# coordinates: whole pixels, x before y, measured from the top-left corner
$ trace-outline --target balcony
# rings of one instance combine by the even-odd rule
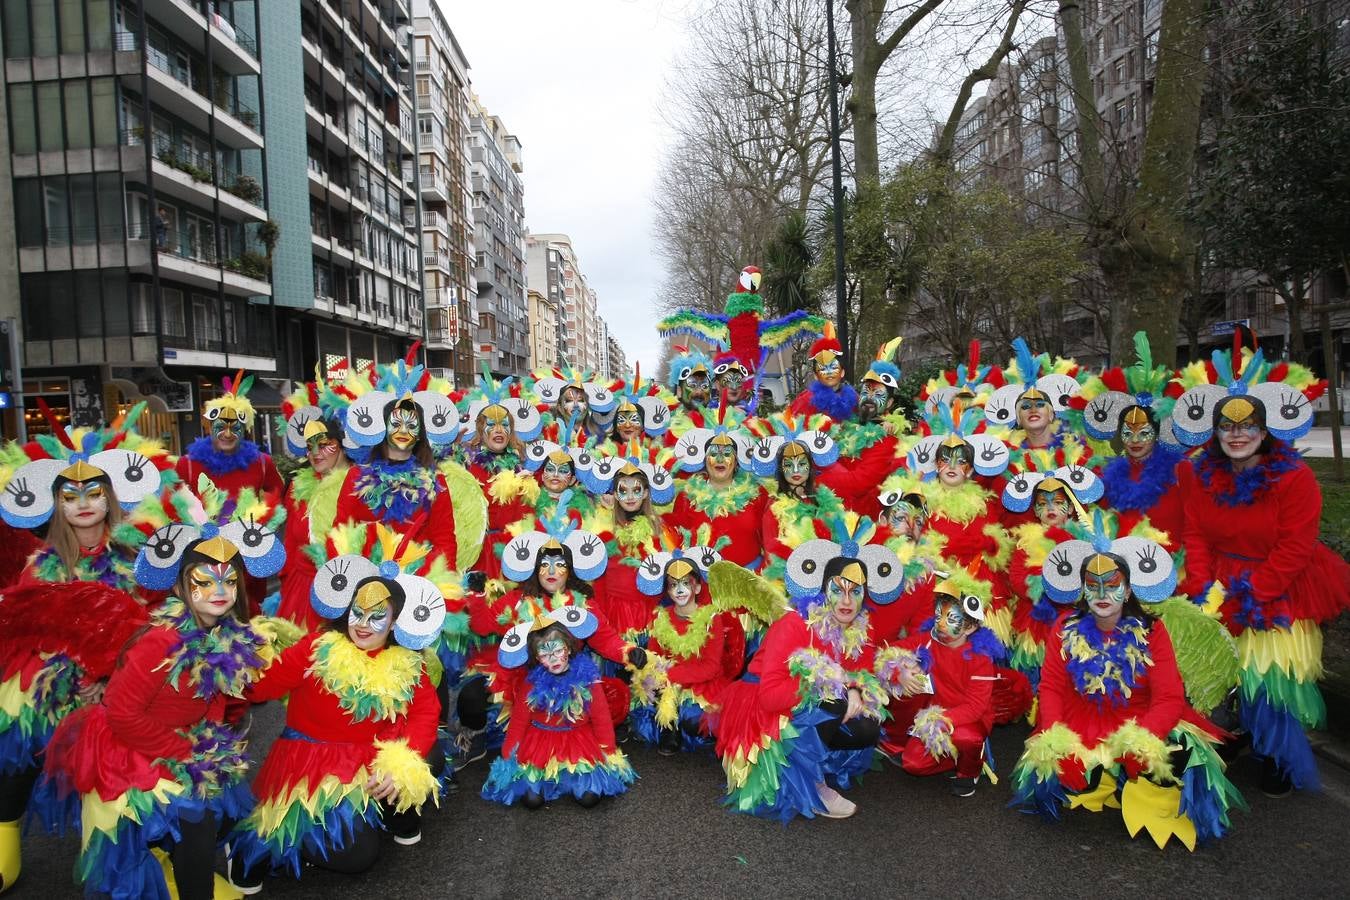
[[[438,173],[421,173],[419,179],[422,198],[424,202],[432,201],[449,202],[449,197],[448,189],[444,178]]]
[[[263,149],[264,143],[258,127],[259,119],[256,110],[228,90],[217,90],[213,99],[207,96],[193,72],[182,69],[177,62],[161,50],[152,46],[144,48],[151,99],[172,115],[182,119],[202,132],[211,133],[211,120],[214,116],[216,139],[235,149]],[[117,34],[117,50],[130,51],[141,49],[140,36],[127,32]]]
[[[210,4],[202,0],[144,0],[146,15],[201,55],[206,55],[206,41],[210,39],[213,62],[230,75],[259,75],[261,71],[255,40],[217,13],[209,13]]]

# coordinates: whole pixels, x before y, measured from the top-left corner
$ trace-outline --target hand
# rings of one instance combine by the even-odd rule
[[[856,689],[849,689],[847,697],[847,709],[842,721],[847,722],[863,713],[863,701],[860,692]]]
[[[615,496],[607,493],[599,496],[599,504],[607,509],[613,509],[615,504]]]
[[[628,665],[635,669],[641,669],[645,667],[648,659],[646,651],[641,647],[635,645],[630,648],[626,655],[626,660]]]
[[[385,775],[382,779],[378,779],[373,773],[368,779],[366,785],[369,796],[376,801],[390,801],[397,795],[397,789],[391,775]]]
[[[106,688],[106,681],[100,680],[88,685],[82,686],[78,691],[78,696],[82,705],[93,705],[102,701]]]
[[[898,432],[898,426],[892,421],[886,421],[883,425],[883,431],[888,436],[895,436]]]
[[[926,686],[921,672],[909,667],[900,669],[899,684],[904,696],[909,697],[923,692]]]

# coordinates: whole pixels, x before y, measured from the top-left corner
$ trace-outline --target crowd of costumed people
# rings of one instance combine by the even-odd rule
[[[710,808],[782,820],[853,815],[852,789],[885,760],[916,778],[943,777],[954,799],[981,795],[1072,828],[1074,816],[1117,810],[1127,833],[1192,850],[1229,832],[1244,801],[1225,769],[1242,752],[1260,761],[1260,790],[1273,798],[1319,787],[1307,731],[1322,726],[1322,626],[1350,606],[1350,565],[1318,541],[1321,491],[1293,443],[1308,432],[1324,381],[1239,342],[1176,371],[1156,364],[1142,333],[1129,364],[1097,372],[1016,341],[993,361],[980,346],[907,397],[895,340],[884,343],[852,386],[831,323],[806,313],[766,317],[752,266],[719,314],[683,310],[658,324],[675,346],[667,379],[611,382],[569,366],[454,389],[408,358],[300,386],[283,404],[282,467],[259,447],[246,373],[227,379],[201,410],[202,434],[180,458],[135,430],[139,405],[101,429],[66,427],[49,413],[49,434],[0,449],[0,512],[6,533],[0,608],[0,891],[19,879],[23,833],[40,827],[80,842],[74,878],[90,896],[208,898],[258,893],[270,878],[302,878],[306,866],[358,874],[421,840],[421,819],[448,805],[458,770],[483,765],[481,799],[453,797],[465,815],[477,801],[536,811],[564,802],[594,809],[637,787],[633,748],[706,758]],[[760,406],[768,363],[803,346],[810,361],[809,384],[774,413]],[[284,702],[284,727],[254,770],[245,744],[253,704]],[[995,727],[1031,726],[1019,757],[996,764],[989,749]]]

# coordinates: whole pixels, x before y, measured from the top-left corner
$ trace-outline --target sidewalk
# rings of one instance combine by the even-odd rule
[[[1307,436],[1296,441],[1295,445],[1306,457],[1321,458],[1333,458],[1332,431],[1330,427],[1318,427],[1310,430]],[[1341,426],[1343,452],[1350,458],[1350,426]]]

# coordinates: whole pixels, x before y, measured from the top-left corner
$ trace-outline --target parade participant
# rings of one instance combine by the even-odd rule
[[[633,679],[633,732],[664,755],[709,747],[713,734],[709,713],[716,709],[723,689],[740,674],[744,665],[745,633],[735,614],[712,604],[707,585],[709,568],[721,559],[717,551],[708,546],[690,546],[661,551],[643,559],[637,585],[646,596],[662,598],[649,623],[648,666]]]
[[[716,746],[727,780],[726,804],[735,811],[777,818],[786,823],[795,816],[851,817],[857,806],[839,793],[870,767],[890,692],[899,688],[883,682],[891,670],[877,662],[877,649],[869,634],[867,603],[891,603],[901,592],[903,579],[900,561],[884,546],[867,543],[874,533],[871,522],[851,516],[844,522],[831,523],[836,540],[815,539],[799,546],[788,560],[786,583],[794,608],[783,613],[769,628],[744,677],[724,689],[716,725]]]
[[[58,810],[71,794],[79,794],[84,835],[76,873],[88,894],[131,899],[175,896],[195,900],[212,897],[218,828],[247,814],[251,800],[245,780],[247,764],[241,735],[225,722],[227,700],[240,697],[272,657],[267,630],[245,620],[244,572],[263,579],[282,569],[286,553],[274,530],[285,513],[269,497],[245,488],[232,497],[201,476],[194,496],[181,487],[161,509],[161,520],[138,554],[134,573],[142,588],[174,591],[124,649],[100,703],[80,708],[65,718],[51,738],[35,801]]]
[[[641,560],[662,550],[664,527],[655,507],[668,505],[675,497],[675,482],[669,471],[669,453],[653,451],[650,459],[642,457],[638,444],[630,445],[628,456],[597,458],[591,472],[595,487],[601,492],[597,533],[604,539],[609,562],[596,591],[595,606],[600,616],[629,641],[646,632],[651,620],[654,602],[638,587],[638,569],[627,562]]]
[[[371,548],[365,553],[336,555],[320,568],[313,582],[312,601],[317,615],[326,624],[286,650],[246,692],[250,701],[261,702],[288,697],[285,728],[271,747],[253,783],[258,805],[231,833],[230,879],[239,889],[252,892],[268,870],[285,870],[299,878],[302,862],[347,875],[367,871],[378,861],[382,827],[401,845],[415,845],[421,838],[420,811],[428,802],[437,802],[437,777],[445,759],[435,744],[440,707],[421,652],[440,636],[448,605],[441,585],[414,572],[429,570],[425,551],[378,525],[353,528],[369,532]]]
[[[904,428],[904,418],[895,414],[900,398],[901,369],[896,361],[903,338],[896,337],[880,346],[875,359],[870,362],[858,389],[858,403],[854,420],[860,424],[881,423],[891,426],[887,431],[893,435]],[[848,452],[847,456],[854,456],[857,452]]]
[[[306,463],[296,470],[287,489],[285,500],[287,522],[284,540],[290,564],[282,571],[279,603],[276,614],[292,621],[308,632],[322,623],[313,610],[309,595],[317,568],[314,561],[302,549],[307,545],[322,542],[335,523],[339,497],[351,464],[343,444],[343,430],[337,419],[325,418],[317,406],[302,406],[293,409],[288,417],[286,439],[288,452],[297,457],[303,457]],[[293,397],[287,402],[294,407],[298,399]]]
[[[775,489],[764,512],[760,529],[771,578],[781,578],[786,559],[794,548],[806,540],[829,536],[819,507],[825,507],[833,519],[841,515],[849,499],[824,485],[825,472],[834,472],[839,453],[831,437],[820,428],[830,424],[823,416],[799,423],[791,414],[754,421],[754,433],[759,436],[750,455],[750,470],[756,477],[772,480]],[[850,489],[859,479],[844,479]]]
[[[1069,407],[1069,402],[1079,391],[1080,385],[1074,373],[1078,372],[1077,364],[1069,360],[1051,360],[1044,354],[1034,357],[1024,339],[1018,337],[1013,343],[1015,358],[1001,373],[1008,383],[994,391],[989,397],[984,407],[986,419],[991,426],[1005,428],[1015,425],[1006,440],[1016,449],[1058,449],[1067,441],[1082,443],[1063,426],[1062,416]]]
[[[918,399],[923,402],[924,408],[932,412],[943,406],[949,407],[959,398],[965,406],[983,408],[994,391],[1004,386],[1002,370],[995,367],[980,364],[981,346],[979,340],[972,340],[969,345],[967,360],[954,368],[945,370],[927,382],[921,390]]]
[[[811,345],[809,354],[816,380],[793,400],[790,411],[798,415],[824,414],[837,422],[847,421],[855,415],[859,396],[852,386],[844,382],[845,376],[843,350],[834,333],[833,323],[826,323],[823,336]]]
[[[693,427],[682,434],[675,449],[678,470],[694,474],[682,481],[670,515],[663,517],[667,526],[695,532],[702,526],[709,526],[713,542],[725,537],[731,542],[724,551],[724,558],[755,571],[763,562],[762,522],[769,503],[768,494],[750,469],[754,438],[743,427],[744,419],[725,403],[718,406],[716,423],[710,427]]]
[[[1003,507],[1017,514],[1033,509],[1035,519],[1010,528],[1015,547],[1008,569],[1009,585],[1015,598],[1010,649],[1010,667],[1026,675],[1034,690],[1039,681],[1046,642],[1067,610],[1044,593],[1040,572],[1050,551],[1073,536],[1065,529],[1084,508],[1102,497],[1101,481],[1087,468],[1068,466],[1053,468],[1056,456],[1045,451],[1028,451],[1023,459],[1023,465],[1040,465],[1045,471],[1029,468],[1010,479],[1003,492]]]
[[[569,796],[583,808],[595,807],[603,797],[621,795],[637,777],[616,742],[608,690],[603,688],[599,670],[589,654],[581,652],[584,642],[595,634],[600,623],[586,607],[570,604],[562,593],[541,603],[531,600],[522,603],[519,623],[507,631],[497,653],[503,681],[502,689],[510,704],[511,716],[500,759],[494,761],[482,790],[483,798],[510,806],[518,801],[528,810],[538,810],[548,803]]]
[[[916,484],[909,484],[904,489],[881,492],[876,500],[883,517],[878,521],[879,539],[897,555],[905,569],[905,584],[903,592],[895,602],[874,609],[871,618],[873,633],[878,643],[896,643],[925,630],[924,623],[933,615],[935,572],[938,568],[951,568],[941,563],[941,551],[945,541],[941,534],[928,528],[928,512],[924,492]]]
[[[924,777],[954,771],[950,786],[951,794],[961,798],[972,796],[986,760],[986,742],[994,726],[994,686],[998,679],[994,662],[1004,652],[995,635],[983,626],[986,600],[962,590],[959,572],[940,581],[934,588],[935,603],[928,629],[902,642],[900,646],[877,654],[883,663],[897,668],[903,696],[890,704],[892,719],[885,725],[883,747],[908,773]]]
[[[1187,577],[1184,592],[1198,601],[1208,599],[1211,583],[1223,588],[1222,618],[1237,639],[1242,667],[1238,717],[1263,765],[1262,790],[1272,796],[1286,796],[1293,788],[1312,789],[1318,785],[1317,767],[1303,729],[1321,727],[1326,708],[1316,684],[1321,671],[1322,624],[1350,605],[1350,565],[1318,541],[1321,495],[1315,476],[1288,442],[1304,435],[1312,425],[1312,399],[1325,387],[1304,368],[1284,363],[1271,367],[1261,351],[1215,352],[1209,366],[1194,363],[1183,376],[1205,379],[1178,398],[1174,419],[1175,435],[1187,445],[1204,445],[1202,452],[1180,470]]]
[[[714,396],[719,397],[725,394],[726,402],[738,408],[745,409],[752,406],[753,397],[751,390],[754,384],[754,373],[747,363],[742,361],[734,353],[722,352],[715,357],[713,363],[714,382],[713,386]]]
[[[13,443],[0,451],[13,469],[5,473],[0,513],[6,524],[17,529],[46,529],[45,537],[19,578],[34,589],[7,589],[0,610],[0,728],[0,892],[14,884],[20,870],[20,824],[40,769],[38,758],[61,719],[79,705],[99,701],[111,667],[107,658],[93,670],[79,661],[88,655],[88,644],[100,628],[114,627],[120,620],[145,621],[133,572],[135,557],[144,537],[138,532],[115,529],[124,514],[142,501],[153,503],[157,492],[175,478],[163,449],[125,428],[124,421],[135,421],[144,407],[138,406],[107,430],[93,432],[59,427],[23,448]],[[69,586],[83,582],[100,585],[101,591],[69,591]]]
[[[642,382],[640,367],[635,365],[635,374],[631,385],[619,387],[616,392],[613,427],[608,436],[610,455],[618,455],[618,451],[635,442],[661,447],[673,421],[672,404],[658,385]]]
[[[479,484],[481,494],[486,498],[487,536],[475,568],[490,581],[500,578],[500,550],[511,537],[507,530],[508,526],[525,518],[533,508],[539,494],[539,483],[525,468],[526,442],[535,440],[544,428],[541,415],[510,378],[498,382],[485,372],[464,399],[465,412],[462,422],[467,426],[464,434],[463,459],[466,468]]]
[[[669,388],[676,395],[681,411],[686,413],[703,409],[709,404],[711,397],[711,379],[712,363],[710,358],[700,350],[677,345],[670,363]]]
[[[592,373],[565,366],[535,379],[531,389],[542,403],[549,405],[552,421],[557,425],[575,421],[574,425],[582,439],[605,440],[612,426],[618,398],[609,388],[595,381]]]
[[[284,484],[270,456],[262,451],[256,443],[248,438],[255,421],[255,411],[247,395],[253,384],[253,376],[245,376],[241,369],[233,379],[225,378],[222,383],[223,394],[204,403],[201,418],[202,428],[206,434],[194,440],[177,462],[176,471],[183,483],[194,489],[200,475],[207,475],[218,490],[234,495],[247,488],[281,497],[284,490]],[[260,595],[253,598],[256,603]]]
[[[1121,514],[1121,532],[1128,532],[1143,516],[1169,536],[1166,545],[1173,552],[1180,546],[1183,518],[1177,468],[1185,452],[1172,433],[1171,416],[1177,396],[1183,391],[1170,368],[1152,365],[1151,350],[1145,332],[1137,332],[1134,339],[1138,362],[1126,369],[1114,368],[1088,379],[1075,403],[1084,402],[1083,427],[1088,436],[1097,440],[1116,440],[1122,453],[1108,461],[1101,470],[1106,506]]]
[[[522,520],[528,525],[537,516],[547,516],[553,513],[562,494],[567,493],[571,496],[571,508],[588,528],[596,528],[597,506],[591,495],[601,493],[591,475],[596,459],[580,426],[580,413],[574,411],[571,419],[559,422],[555,419],[546,426],[541,437],[527,444],[524,459],[526,470],[535,473],[541,488],[533,508]]]
[[[1132,837],[1145,828],[1161,849],[1173,835],[1192,851],[1196,843],[1221,837],[1229,827],[1228,810],[1244,802],[1226,777],[1214,745],[1224,735],[1188,704],[1169,629],[1141,605],[1166,599],[1175,587],[1175,571],[1167,552],[1155,542],[1136,536],[1112,539],[1098,512],[1088,540],[1070,540],[1053,550],[1044,569],[1045,590],[1058,600],[1078,604],[1052,635],[1047,648],[1040,687],[1038,728],[1028,740],[1014,775],[1015,805],[1056,820],[1063,806],[1099,812],[1105,807],[1118,808]]]
[[[447,558],[456,559],[457,539],[454,501],[445,475],[436,469],[437,448],[448,449],[460,427],[459,411],[445,394],[429,388],[430,378],[422,367],[400,360],[394,366],[381,366],[376,388],[353,401],[347,412],[345,426],[348,438],[360,447],[371,448],[367,461],[348,469],[337,502],[335,522],[378,522],[415,540],[428,542]]]

